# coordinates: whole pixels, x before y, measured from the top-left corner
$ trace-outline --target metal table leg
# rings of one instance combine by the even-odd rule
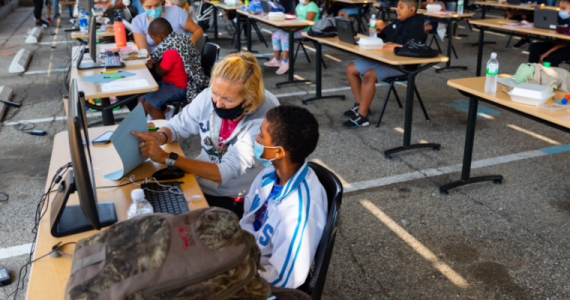
[[[481,73],[482,56],[483,48],[483,44],[485,27],[481,27],[480,30],[479,35],[479,39],[477,57],[476,76],[479,77]]]
[[[316,49],[316,96],[308,98],[302,100],[302,103],[305,105],[312,101],[322,99],[338,99],[345,100],[345,95],[336,95],[322,96],[322,68],[321,64],[322,44],[319,42],[315,43]]]
[[[415,85],[415,77],[419,71],[415,72],[408,73],[407,86],[406,105],[405,109],[404,134],[403,146],[391,149],[384,151],[385,158],[390,159],[392,154],[408,150],[423,148],[434,148],[432,149],[439,152],[441,145],[436,143],[416,144],[411,144],[412,119],[413,117],[413,100]]]
[[[470,99],[469,109],[464,152],[461,180],[453,182],[440,186],[440,194],[447,195],[449,190],[455,188],[469,184],[487,181],[492,181],[497,184],[501,184],[503,179],[502,175],[495,175],[475,177],[470,177],[470,173],[474,141],[478,104],[478,99],[473,96]]]
[[[289,61],[288,80],[286,81],[277,83],[276,86],[277,88],[281,88],[282,85],[297,83],[301,83],[312,82],[309,80],[294,80],[294,66],[295,58],[294,51],[291,49],[294,49],[294,33],[303,29],[302,27],[298,28],[288,30],[289,38],[290,49],[289,52]]]
[[[455,25],[457,21],[456,19],[451,19],[449,26],[448,35],[447,56],[449,58],[447,62],[445,67],[438,69],[436,69],[435,73],[439,73],[445,70],[457,69],[461,70],[465,70],[468,68],[465,66],[451,66],[452,52],[451,54],[452,48],[452,41],[454,36],[455,30]]]

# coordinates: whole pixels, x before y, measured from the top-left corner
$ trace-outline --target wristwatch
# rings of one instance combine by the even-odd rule
[[[177,160],[179,156],[177,153],[171,152],[168,157],[167,157],[165,162],[167,166],[171,167],[174,166],[174,165]]]

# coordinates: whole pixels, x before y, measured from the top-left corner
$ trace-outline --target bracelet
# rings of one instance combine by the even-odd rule
[[[162,131],[157,131],[160,133],[164,134],[165,138],[165,143],[164,144],[160,144],[162,145],[166,144],[168,141],[168,137],[166,133]]]

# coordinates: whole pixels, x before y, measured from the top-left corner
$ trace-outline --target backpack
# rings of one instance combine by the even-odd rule
[[[337,31],[335,19],[333,18],[323,18],[321,19],[314,23],[314,24],[309,30],[307,34],[310,36],[317,37],[333,37],[337,35]]]
[[[259,276],[261,254],[253,235],[241,229],[238,217],[232,212],[219,208],[205,208],[178,215],[168,214],[154,214],[144,215],[114,224],[107,229],[79,241],[74,252],[70,277],[65,290],[65,300],[110,299],[140,300],[147,299],[157,300],[168,299],[254,299],[265,300],[271,293],[271,285]]]
[[[434,57],[440,54],[438,50],[434,50],[426,45],[425,43],[417,42],[416,43],[413,39],[408,41],[401,47],[394,47],[394,54],[399,56],[416,57]]]

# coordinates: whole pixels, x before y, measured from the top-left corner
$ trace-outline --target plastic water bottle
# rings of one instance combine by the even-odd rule
[[[497,88],[497,80],[498,74],[499,64],[496,58],[497,58],[497,54],[493,52],[492,54],[491,52],[491,57],[487,64],[486,69],[486,74],[485,91],[488,92],[496,92]]]
[[[377,38],[376,23],[377,22],[376,15],[372,13],[370,21],[369,36],[371,38]]]
[[[79,23],[80,31],[81,33],[86,34],[88,33],[88,13],[81,9],[79,15],[80,16]]]
[[[132,203],[129,207],[127,213],[127,218],[130,219],[139,215],[145,214],[149,214],[153,213],[153,208],[151,204],[144,198],[144,191],[141,189],[136,189],[131,192]]]
[[[457,14],[459,15],[463,15],[464,9],[464,0],[458,0],[457,7]]]

